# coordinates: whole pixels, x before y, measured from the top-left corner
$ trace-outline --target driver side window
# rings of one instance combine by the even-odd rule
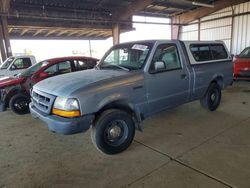
[[[16,59],[14,63],[12,65],[12,70],[25,69],[31,66],[31,60],[28,58],[18,58],[20,59]]]
[[[51,66],[43,71],[45,73],[46,73],[51,76],[52,75],[56,74],[57,72],[57,64],[55,64]]]
[[[181,67],[181,65],[179,57],[177,48],[175,44],[163,44],[158,46],[153,57],[152,63],[151,66],[151,70],[154,71],[154,66],[155,62],[159,62],[159,61],[164,63],[165,67],[165,71],[180,69]]]
[[[50,76],[61,74],[63,74],[67,73],[72,72],[71,68],[71,64],[70,61],[65,61],[58,63],[51,66],[44,70],[44,72],[48,74]]]

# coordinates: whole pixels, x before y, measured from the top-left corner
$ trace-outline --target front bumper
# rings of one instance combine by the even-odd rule
[[[3,91],[0,89],[0,112],[6,111],[6,106],[4,102],[2,100]]]
[[[2,112],[6,111],[6,108],[5,103],[0,100],[0,112]]]
[[[49,115],[42,112],[35,107],[31,102],[29,105],[30,111],[32,116],[37,119],[37,118],[43,121],[48,125],[48,129],[53,132],[64,134],[66,135],[78,133],[87,131],[90,127],[95,117],[94,115],[88,115],[77,118],[65,118],[54,115]]]

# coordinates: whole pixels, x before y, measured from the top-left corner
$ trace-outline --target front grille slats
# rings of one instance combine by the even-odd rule
[[[41,111],[47,114],[50,114],[53,104],[54,100],[55,100],[55,96],[39,91],[34,89],[32,92],[32,100],[36,108],[37,108]]]

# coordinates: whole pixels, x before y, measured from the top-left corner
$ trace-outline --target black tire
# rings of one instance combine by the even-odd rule
[[[91,136],[93,144],[101,151],[105,153],[110,155],[119,153],[127,149],[133,141],[135,133],[135,127],[134,122],[132,118],[128,113],[121,110],[115,109],[111,109],[103,112],[97,119],[92,127],[91,132]]]
[[[14,113],[21,115],[29,113],[29,109],[30,97],[27,95],[20,93],[17,94],[11,97],[10,101],[9,102],[9,106]]]
[[[218,107],[220,105],[221,97],[221,90],[220,86],[216,83],[211,83],[205,95],[202,99],[200,99],[201,106],[210,111],[215,111]]]

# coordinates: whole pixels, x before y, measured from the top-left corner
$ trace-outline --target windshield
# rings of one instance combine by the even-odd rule
[[[239,57],[242,58],[250,58],[250,48],[248,48],[244,49],[240,54]]]
[[[132,44],[126,44],[120,45],[111,50],[104,58],[102,62],[100,62],[99,67],[102,68],[111,68],[127,70],[137,70],[142,68],[147,59],[149,54],[152,47],[152,43],[134,43]]]
[[[7,69],[10,65],[14,59],[15,58],[8,58],[0,67],[0,69]]]
[[[41,68],[47,65],[49,62],[45,61],[41,61],[43,62],[40,62],[34,65],[27,69],[19,75],[18,76],[24,77],[28,77],[32,75],[36,72]]]

